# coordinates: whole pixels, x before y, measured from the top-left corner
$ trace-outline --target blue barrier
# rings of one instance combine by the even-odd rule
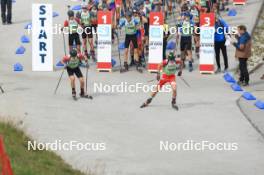
[[[29,23],[25,25],[24,29],[31,29],[32,27],[32,23]]]
[[[26,49],[22,46],[21,45],[18,49],[17,47],[16,54],[24,54]]]
[[[249,100],[256,100],[256,96],[255,98],[251,93],[247,92],[244,92],[243,95],[242,95],[244,99]]]
[[[77,11],[81,10],[82,9],[81,5],[75,5],[77,6],[73,6],[72,9],[72,10]]]
[[[176,43],[173,41],[169,41],[171,42],[168,42],[166,49],[169,50],[174,50],[176,46]]]
[[[125,49],[125,43],[123,42],[119,44],[118,49],[120,50]]]
[[[12,0],[12,3],[16,3],[16,0]]]
[[[228,11],[228,16],[236,16],[237,15],[237,11],[234,9],[232,9]]]
[[[14,64],[13,68],[14,66],[14,71],[23,71],[23,67],[22,64],[18,63]]]
[[[259,100],[255,103],[255,106],[259,108],[260,109],[264,110],[264,102]]]
[[[53,16],[54,18],[59,16],[60,15],[56,12],[53,12]]]
[[[225,81],[229,83],[235,83],[236,82],[234,78],[228,73],[225,73],[224,76]]]
[[[29,43],[30,41],[29,37],[28,37],[24,35],[21,37],[21,42],[24,43]]]
[[[116,62],[114,58],[113,59],[112,57],[111,62],[113,68],[116,64]]]
[[[235,91],[243,91],[243,89],[237,84],[235,83],[231,85],[231,88]]]
[[[60,61],[58,61],[56,65],[56,67],[64,67],[64,64]]]

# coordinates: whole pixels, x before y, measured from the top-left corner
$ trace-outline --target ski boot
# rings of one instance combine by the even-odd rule
[[[135,61],[133,56],[131,56],[131,63],[130,61],[129,67],[131,67],[135,65]]]
[[[192,72],[193,70],[193,68],[192,61],[189,61],[189,72]]]
[[[93,61],[96,62],[95,53],[95,51],[91,51],[91,56]]]
[[[124,62],[124,68],[123,72],[125,72],[129,71],[129,66],[127,62]]]
[[[143,73],[142,67],[141,66],[139,62],[137,60],[136,62],[136,69],[139,73]]]
[[[173,108],[178,111],[179,109],[177,105],[176,104],[176,99],[173,98],[171,103],[172,107]]]
[[[88,59],[90,59],[87,49],[86,51],[85,49],[84,54],[87,58]]]
[[[139,107],[142,108],[146,107],[151,103],[152,99],[153,98],[148,98],[150,99],[146,99],[148,100]]]
[[[73,100],[77,101],[77,98],[75,89],[73,89],[72,92],[72,96]]]

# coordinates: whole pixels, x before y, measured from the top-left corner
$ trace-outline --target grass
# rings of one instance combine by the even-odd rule
[[[84,175],[81,171],[75,170],[69,165],[64,162],[61,158],[54,153],[50,151],[27,151],[27,143],[30,139],[24,134],[24,132],[16,128],[13,124],[6,122],[0,122],[0,135],[4,136],[5,150],[10,158],[11,163],[14,175]]]

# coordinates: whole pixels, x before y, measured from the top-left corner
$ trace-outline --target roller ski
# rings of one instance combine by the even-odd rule
[[[92,100],[93,98],[93,97],[86,94],[80,94],[80,98],[83,98]]]
[[[141,105],[140,108],[145,108],[146,107],[151,103],[152,99],[153,98],[149,98],[146,102]]]

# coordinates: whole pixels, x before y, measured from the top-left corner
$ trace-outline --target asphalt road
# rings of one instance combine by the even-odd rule
[[[141,91],[137,93],[104,93],[94,92],[93,83],[101,83],[111,85],[126,82],[130,84],[140,83],[147,84],[155,84],[146,82],[155,76],[148,73],[140,74],[134,70],[123,74],[116,71],[112,73],[99,73],[95,70],[95,66],[91,66],[89,73],[89,90],[94,97],[93,101],[82,99],[75,102],[71,99],[71,91],[68,80],[65,74],[57,95],[52,95],[61,71],[45,73],[31,71],[31,44],[26,45],[26,53],[22,57],[14,54],[17,47],[20,46],[19,39],[26,31],[23,26],[31,20],[31,3],[40,1],[29,0],[26,2],[18,0],[14,7],[14,24],[10,26],[0,26],[1,47],[0,58],[0,81],[7,93],[0,95],[0,116],[17,121],[23,121],[22,128],[34,139],[40,142],[53,142],[60,139],[64,142],[75,140],[82,142],[106,142],[106,151],[56,151],[63,159],[74,167],[86,172],[89,170],[97,174],[148,175],[176,175],[180,174],[215,175],[247,175],[251,174],[262,175],[264,171],[264,139],[248,121],[235,102],[240,98],[241,94],[232,91],[229,85],[222,78],[223,74],[211,75],[201,75],[197,69],[198,60],[195,60],[195,72],[189,73],[186,69],[182,74],[192,87],[188,87],[178,78],[178,102],[180,109],[177,113],[170,107],[171,94],[167,93],[158,94],[151,106],[145,109],[138,109],[142,102],[148,98],[149,94]],[[160,151],[160,141],[179,142],[186,143],[189,139],[196,142],[207,141],[214,142],[237,143],[239,149],[235,151]],[[235,17],[222,16],[233,26],[241,23],[248,25],[251,30],[262,0],[248,0],[248,5],[244,7],[236,7],[239,14]],[[76,4],[78,3],[64,0],[57,1],[47,0],[54,5],[54,10],[61,15],[54,19],[54,23],[62,23],[66,16],[66,4]],[[55,35],[54,40],[54,55],[55,61],[63,55],[62,36]],[[230,71],[234,70],[237,64],[234,58],[234,48],[229,48]],[[24,72],[13,72],[12,65],[17,62],[21,62],[24,66]],[[255,110],[249,102],[243,102],[243,108]],[[253,112],[248,113],[258,117],[263,116],[263,111],[257,113]],[[114,51],[115,57],[118,52]]]

